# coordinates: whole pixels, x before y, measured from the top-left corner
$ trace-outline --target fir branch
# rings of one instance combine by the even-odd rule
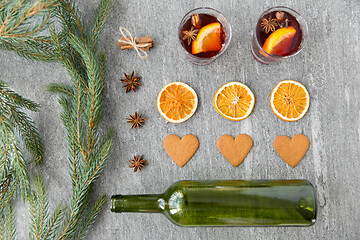
[[[45,189],[45,185],[42,178],[38,175],[34,180],[35,191],[32,196],[29,200],[30,210],[30,222],[31,220],[29,238],[38,240],[45,236],[47,230],[48,224],[46,224],[47,219],[49,214],[48,197]]]
[[[6,40],[0,40],[0,48],[10,51],[14,51],[20,56],[30,60],[43,61],[54,61],[56,60],[53,54],[52,46],[48,43],[38,39],[19,40],[15,39],[10,39]]]
[[[17,187],[17,183],[13,184],[14,183],[10,183],[10,185],[5,194],[5,195],[2,196],[0,202],[0,214],[4,208],[10,203],[15,193],[16,194]],[[1,213],[0,216],[2,215]]]
[[[0,226],[0,235],[1,239],[7,240],[11,240],[16,238],[15,218],[15,216],[13,208],[11,204],[7,204],[4,210],[6,212],[0,218],[0,219],[2,223]]]
[[[10,139],[11,149],[12,147],[13,159],[12,163],[13,169],[14,167],[13,173],[15,179],[14,180],[19,182],[20,189],[21,193],[23,199],[26,200],[30,191],[30,185],[28,172],[26,164],[23,158],[23,156],[21,150],[17,147],[18,143],[16,139],[14,137]]]
[[[54,93],[62,94],[68,97],[75,97],[73,91],[72,87],[68,85],[59,83],[50,83],[47,87],[47,91]]]
[[[12,121],[16,124],[16,128],[24,141],[26,147],[29,152],[32,153],[35,158],[35,164],[40,163],[40,165],[43,161],[43,144],[39,134],[31,119],[24,113],[15,109],[11,109],[10,111],[11,115],[10,120]]]
[[[29,59],[47,61],[54,61],[55,59],[53,55],[52,46],[50,39],[39,35],[41,33],[48,28],[49,24],[51,24],[52,10],[57,4],[57,0],[38,0],[33,3],[28,3],[24,0],[16,0],[14,1],[2,1],[0,4],[1,9],[0,12],[0,48],[3,48],[7,50],[14,51],[18,54]]]
[[[37,235],[37,231],[38,231],[36,219],[37,217],[37,197],[35,193],[31,195],[28,200],[29,204],[30,223],[29,229],[30,228],[29,236],[30,240],[31,238],[34,239],[33,235],[34,236]]]
[[[104,206],[107,200],[107,196],[105,195],[101,195],[97,200],[90,211],[87,214],[86,218],[82,221],[78,231],[76,234],[75,239],[85,239],[86,236],[90,230],[95,220],[95,219],[99,214],[101,210]]]
[[[41,238],[42,239],[46,240],[47,239],[54,239],[56,235],[57,235],[65,214],[66,208],[67,207],[63,207],[61,203],[60,205],[58,205],[54,211],[52,217],[47,221],[45,229],[48,231],[43,231]]]
[[[60,20],[63,21],[63,29],[68,27],[68,38],[57,41],[58,37],[54,34],[54,42],[57,42],[58,55],[61,63],[66,67],[73,81],[72,90],[74,97],[70,97],[66,94],[61,97],[59,101],[63,108],[62,118],[67,129],[69,140],[69,151],[70,155],[69,162],[70,170],[73,186],[73,194],[71,198],[69,212],[61,228],[58,239],[73,239],[78,233],[82,237],[87,231],[85,227],[83,232],[79,230],[83,219],[89,216],[89,225],[98,213],[88,215],[89,211],[85,210],[90,194],[91,186],[102,170],[110,154],[112,147],[112,130],[104,137],[102,141],[99,141],[98,128],[103,116],[102,107],[102,93],[105,81],[105,57],[102,55],[97,59],[95,51],[86,41],[86,33],[82,30],[86,27],[80,27],[79,22],[80,17],[74,16],[75,10],[70,10],[68,13],[64,12],[70,1],[61,1],[59,13]],[[97,205],[94,211],[101,210]]]
[[[100,35],[109,16],[112,8],[112,3],[110,0],[106,0],[104,1],[100,1],[100,3],[96,10],[95,14],[95,18],[93,27],[91,31],[90,38],[91,36],[90,44],[91,48],[96,49],[97,49],[98,40]]]
[[[63,27],[62,33],[65,35],[70,34],[81,36],[82,41],[86,43],[86,38],[85,34],[86,30],[84,26],[84,23],[81,15],[73,0],[59,0],[59,3],[55,11],[56,16],[57,18],[60,22]]]
[[[87,165],[87,180],[86,184],[90,184],[97,178],[104,167],[109,157],[113,147],[113,145],[112,141],[115,131],[111,129],[109,129],[107,133],[104,137],[101,143],[102,144],[98,144],[94,151],[95,153],[92,157],[91,162],[92,160],[92,164]]]
[[[10,203],[14,194],[15,194],[18,187],[18,182],[16,181],[12,181],[12,178],[7,182],[4,189],[2,189],[0,197],[0,216],[2,215],[1,212],[4,208],[5,207]]]
[[[100,77],[101,81],[100,83],[104,88],[104,85],[102,81],[103,81],[106,74],[106,62],[107,64],[106,60],[105,53],[104,51],[100,52],[99,52],[98,56],[100,68]]]
[[[23,97],[11,90],[5,82],[1,81],[0,82],[0,96],[8,102],[16,105],[20,107],[25,108],[32,111],[38,111],[39,109],[39,105],[36,103]]]
[[[4,158],[2,160],[2,170],[1,174],[3,177],[8,174],[11,174],[12,178],[9,185],[14,186],[19,186],[21,191],[21,195],[25,201],[30,192],[30,188],[29,177],[27,167],[21,151],[18,146],[19,144],[15,136],[13,126],[9,120],[0,122],[0,128],[1,136],[0,141],[2,146],[3,154]],[[4,206],[5,202],[9,202],[15,191],[10,193],[8,189],[5,194],[2,194],[0,203],[4,200],[4,203],[0,207]],[[16,184],[10,184],[15,182]]]
[[[37,111],[39,107],[36,103],[21,96],[10,89],[4,82],[0,81],[0,168],[1,189],[0,194],[0,217],[8,219],[11,226],[7,224],[4,234],[4,239],[13,239],[15,236],[15,231],[13,227],[14,219],[11,204],[11,200],[17,198],[19,192],[21,193],[22,199],[27,200],[31,195],[28,168],[19,145],[19,141],[16,136],[15,131],[19,132],[29,152],[33,154],[36,159],[41,160],[43,155],[42,144],[40,137],[32,121],[21,109],[27,109],[33,111]]]
[[[74,115],[71,107],[71,103],[68,99],[64,97],[60,97],[59,99],[59,103],[63,108],[63,113],[61,114],[61,118],[67,130],[68,145],[70,158],[69,156],[69,165],[71,172],[70,174],[73,186],[74,187],[77,183],[78,185],[78,168],[79,163],[78,156],[79,150],[77,144],[75,121],[71,116],[73,116]]]
[[[100,74],[100,68],[97,63],[95,57],[93,53],[90,49],[80,42],[80,40],[75,35],[70,35],[70,43],[79,53],[83,59],[87,70],[88,86],[90,91],[87,98],[88,100],[86,104],[86,114],[88,119],[87,130],[88,132],[86,150],[86,154],[84,154],[86,164],[87,163],[91,154],[93,147],[97,140],[96,133],[98,126],[101,121],[103,117],[101,98],[102,92],[102,88]],[[78,127],[79,132],[80,127]],[[80,107],[80,105],[77,106]]]
[[[5,82],[0,81],[0,104],[3,106],[1,114],[2,118],[9,118],[11,122],[15,124],[14,128],[18,131],[24,141],[26,147],[29,152],[33,154],[36,163],[42,163],[43,159],[43,145],[40,137],[36,128],[35,127],[33,122],[26,114],[19,110],[20,108],[24,108],[28,109],[32,111],[38,111],[39,105],[32,101],[22,97],[18,94],[9,89]]]
[[[47,194],[45,190],[45,186],[43,181],[42,178],[38,177],[38,178],[34,180],[35,188],[36,193],[38,201],[37,202],[37,216],[36,220],[38,229],[39,230],[37,236],[36,234],[36,239],[40,239],[44,226],[46,220],[48,216],[48,199]]]
[[[106,61],[104,53],[97,54],[96,50],[98,39],[111,10],[112,4],[109,0],[101,0],[97,10],[92,31],[88,32],[83,20],[72,0],[59,0],[54,13],[62,26],[62,30],[59,34],[55,29],[50,29],[51,40],[44,38],[44,47],[49,43],[53,58],[60,62],[67,70],[72,80],[72,85],[58,84],[52,84],[48,86],[48,90],[60,94],[59,102],[63,109],[61,117],[67,132],[68,148],[69,154],[68,161],[73,191],[68,209],[59,205],[53,213],[51,218],[48,217],[48,202],[43,181],[39,178],[35,179],[35,192],[31,194],[29,199],[31,222],[29,235],[31,239],[84,239],[106,201],[106,195],[101,196],[94,204],[90,204],[92,196],[92,186],[104,167],[114,146],[112,142],[114,131],[110,129],[104,137],[99,134],[99,128],[103,118],[103,108],[102,97],[105,84]],[[29,121],[18,108],[13,109],[0,106],[0,110],[4,108],[4,116],[0,116],[0,121],[4,117],[16,114],[11,120],[20,126],[21,115],[24,121]],[[14,5],[12,11],[17,12],[21,7]],[[15,190],[21,181],[13,181]],[[7,165],[3,164],[3,169],[8,169]],[[5,152],[7,147],[0,148]],[[6,194],[14,194],[8,190]],[[36,49],[30,50],[33,54]]]

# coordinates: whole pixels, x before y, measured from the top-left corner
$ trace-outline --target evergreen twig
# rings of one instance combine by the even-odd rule
[[[0,229],[0,239],[4,239],[11,240],[16,238],[15,218],[15,216],[12,204],[11,203],[7,205],[6,206],[4,210],[6,214],[0,215],[0,222],[1,220]]]
[[[50,30],[50,38],[44,38],[40,43],[48,44],[52,56],[46,55],[47,59],[60,62],[68,72],[72,81],[71,85],[55,83],[48,86],[48,90],[60,94],[59,103],[62,107],[61,118],[67,132],[68,148],[69,154],[68,158],[72,185],[72,194],[69,205],[65,207],[61,204],[57,207],[50,218],[49,213],[47,196],[44,183],[39,177],[34,180],[35,186],[35,192],[29,196],[29,206],[31,221],[29,235],[30,239],[84,239],[108,198],[103,194],[93,204],[92,186],[104,167],[110,155],[113,145],[112,141],[114,133],[112,129],[108,130],[105,136],[101,137],[99,133],[99,128],[103,118],[103,108],[102,97],[105,84],[105,75],[106,63],[105,54],[96,52],[99,36],[110,13],[113,3],[109,0],[101,0],[95,15],[95,20],[92,28],[85,27],[83,20],[73,0],[57,0],[53,13],[59,21],[62,27],[61,32],[56,32],[54,28]],[[17,108],[16,111],[9,111],[5,114],[16,114],[8,122],[14,122],[27,132],[34,124],[30,124],[28,128],[24,128],[24,122],[30,121]],[[39,50],[41,55],[43,49],[40,45],[32,50],[32,54]],[[1,38],[2,31],[0,29],[0,46],[6,47]],[[7,196],[12,193],[13,186],[6,191]],[[11,168],[7,167],[7,161],[3,168],[10,172]],[[21,181],[13,181],[16,189],[16,184],[21,185]],[[14,5],[13,12],[22,7]],[[3,2],[0,0],[0,12],[6,12],[1,9]],[[43,2],[56,2],[49,0],[37,0]],[[28,58],[37,59],[36,57],[30,56],[25,54]],[[23,134],[24,139],[29,135]],[[42,23],[49,21],[45,19]],[[32,37],[30,33],[27,37]]]
[[[95,18],[93,27],[91,31],[90,37],[91,37],[90,41],[90,46],[94,49],[98,48],[97,47],[99,37],[104,27],[106,21],[109,16],[110,13],[112,8],[112,2],[109,0],[105,0],[107,1],[101,1],[100,4],[95,13]]]
[[[107,196],[105,195],[101,195],[103,196],[100,196],[91,209],[88,214],[81,222],[81,224],[78,231],[75,236],[75,239],[85,239],[86,236],[90,230],[94,222],[96,217],[97,217],[107,200]]]
[[[16,197],[18,192],[21,192],[21,196],[25,201],[30,193],[30,185],[27,164],[30,162],[25,162],[16,133],[17,131],[22,138],[28,151],[33,155],[36,163],[41,163],[43,158],[43,147],[42,142],[33,122],[25,113],[20,110],[24,108],[33,111],[38,111],[38,105],[32,101],[24,98],[10,89],[4,82],[0,81],[0,166],[0,182],[7,182],[6,187],[1,188],[0,201],[0,209],[6,205],[14,197]]]
[[[44,183],[41,177],[37,176],[34,180],[35,191],[29,199],[30,211],[30,233],[29,235],[30,239],[41,239],[45,232],[47,226],[46,222],[48,218],[49,214],[48,198],[46,192]]]
[[[36,157],[35,161],[41,163],[43,159],[43,153],[42,142],[38,133],[31,119],[23,112],[19,109],[24,108],[33,111],[38,111],[39,105],[32,101],[24,98],[11,90],[4,82],[0,81],[0,98],[1,110],[0,117],[4,119],[5,118],[9,118],[11,123],[15,124],[15,129],[19,132],[25,143],[26,149]]]
[[[14,51],[21,56],[29,59],[45,61],[54,61],[55,59],[53,53],[51,39],[48,37],[39,35],[51,24],[52,13],[51,9],[57,6],[57,0],[38,0],[33,3],[23,0],[3,1],[0,2],[0,47],[10,51]]]

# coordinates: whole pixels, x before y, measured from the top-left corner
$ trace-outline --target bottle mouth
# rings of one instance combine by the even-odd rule
[[[140,195],[122,195],[118,194],[120,195],[113,195],[111,198],[111,212],[119,212],[117,213],[126,212],[160,212],[164,209],[161,207],[165,204],[164,203],[158,200],[162,199],[160,195],[153,195],[155,194],[147,195],[148,194]]]
[[[111,212],[116,212],[121,213],[123,209],[123,206],[122,195],[113,195],[111,198]]]

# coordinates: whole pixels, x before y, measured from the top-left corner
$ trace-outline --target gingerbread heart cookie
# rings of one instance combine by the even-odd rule
[[[246,134],[240,134],[234,139],[232,136],[228,135],[224,135],[220,137],[217,141],[217,146],[219,150],[222,154],[232,165],[236,167],[240,165],[243,161],[251,149],[253,145],[253,141],[252,141],[251,137]]]
[[[199,146],[199,142],[196,136],[192,135],[186,135],[182,138],[181,138],[176,135],[169,135],[164,139],[163,144],[164,147],[167,153],[172,159],[179,167],[183,167],[191,158],[197,150]]]
[[[309,140],[306,136],[302,134],[298,134],[298,135],[293,136],[291,140],[288,136],[278,136],[274,141],[273,145],[276,151],[284,161],[288,163],[293,168],[301,161],[308,149],[310,144]]]

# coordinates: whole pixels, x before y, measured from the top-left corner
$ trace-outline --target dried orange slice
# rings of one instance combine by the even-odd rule
[[[183,122],[187,120],[195,113],[198,103],[198,98],[196,92],[188,85],[184,83],[180,82],[174,82],[170,83],[163,87],[158,95],[157,102],[157,108],[162,117],[163,117],[168,121],[174,123],[179,123]]]
[[[280,28],[273,32],[266,40],[263,46],[264,52],[265,50],[268,54],[275,55],[284,56],[288,55],[288,53],[291,47],[296,32],[295,28],[290,26],[291,27],[285,28],[287,27]]]
[[[272,91],[270,101],[271,107],[276,116],[277,116],[283,120],[291,122],[296,121],[302,118],[308,110],[310,101],[310,97],[308,92],[306,88],[300,83],[296,81],[292,80],[285,80],[278,83]]]
[[[216,51],[220,51],[222,47],[222,43],[221,38],[222,32],[223,32],[221,24],[219,22],[215,22],[215,23],[208,24],[201,28],[195,40],[193,41],[192,46],[192,54],[197,54],[203,52]]]
[[[230,120],[237,121],[243,120],[248,117],[251,113],[253,109],[255,103],[255,99],[254,95],[248,86],[242,83],[238,82],[230,82],[225,84],[217,90],[214,96],[213,100],[213,104],[217,112],[222,116]]]

